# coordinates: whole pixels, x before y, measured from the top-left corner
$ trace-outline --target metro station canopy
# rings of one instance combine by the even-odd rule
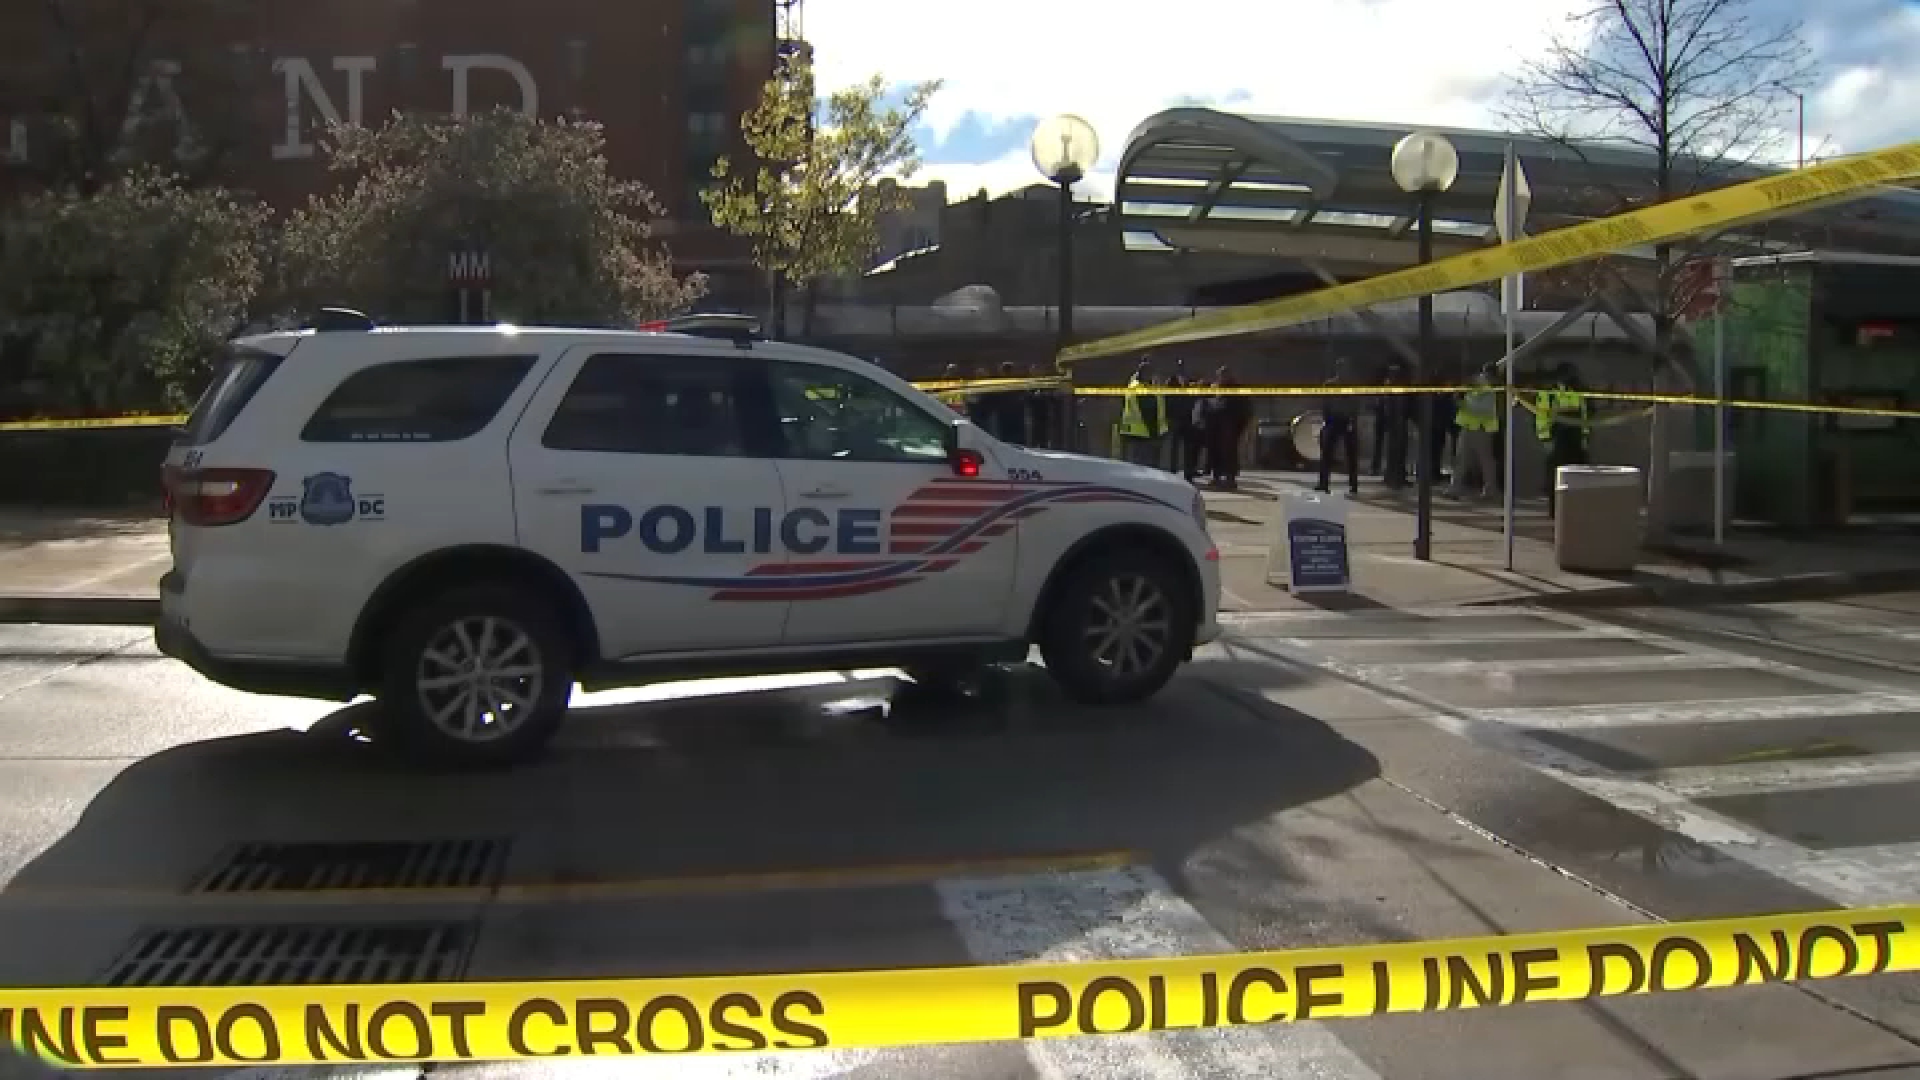
[[[1532,234],[1613,212],[1624,198],[1653,202],[1655,159],[1651,151],[1620,144],[1587,144],[1576,150],[1545,140],[1485,131],[1245,115],[1184,106],[1152,115],[1131,132],[1119,167],[1116,200],[1124,233],[1157,237],[1141,247],[1321,260],[1335,274],[1369,274],[1415,262],[1415,199],[1398,188],[1388,168],[1393,146],[1413,130],[1439,131],[1454,144],[1461,162],[1457,181],[1435,204],[1435,256],[1445,256],[1496,242],[1494,207],[1508,142],[1514,143],[1533,193],[1525,228]],[[1746,238],[1759,252],[1810,247],[1895,254],[1920,254],[1920,192],[1898,190],[1769,223]],[[1767,175],[1776,170],[1746,167],[1695,180],[1682,164],[1676,191],[1714,187]]]

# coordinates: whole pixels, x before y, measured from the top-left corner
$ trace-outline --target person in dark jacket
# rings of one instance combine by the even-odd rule
[[[1411,396],[1406,394],[1386,394],[1377,401],[1376,456],[1381,462],[1380,474],[1388,489],[1397,489],[1405,486],[1408,477],[1409,421],[1408,403]],[[1406,381],[1403,367],[1397,363],[1388,366],[1381,385],[1392,386],[1404,385]]]
[[[1166,395],[1166,407],[1170,414],[1170,433],[1173,443],[1173,467],[1191,483],[1197,478],[1207,438],[1202,419],[1204,398],[1196,395]],[[1185,375],[1183,362],[1176,361],[1176,369],[1169,386],[1181,388],[1198,388],[1204,384]]]
[[[1028,401],[1032,392],[1025,390],[1001,390],[995,396],[999,402],[996,412],[996,435],[1004,441],[1017,445],[1026,445],[1028,440]],[[998,377],[1017,380],[1020,376],[1013,362],[1003,362]]]
[[[1029,445],[1036,448],[1053,448],[1058,437],[1059,414],[1055,408],[1057,391],[1039,388],[1028,395],[1028,425]],[[1041,378],[1049,374],[1043,365],[1036,365],[1030,373],[1030,377]]]
[[[1240,386],[1223,366],[1218,371],[1215,384],[1222,392],[1214,400],[1209,410],[1209,465],[1215,486],[1225,490],[1235,490],[1240,469],[1240,444],[1251,419],[1251,412],[1247,397],[1233,392]]]
[[[1316,490],[1329,493],[1334,454],[1339,451],[1344,457],[1349,479],[1348,490],[1350,495],[1358,495],[1358,417],[1355,399],[1351,395],[1329,394],[1322,399],[1321,409],[1323,421],[1319,436],[1319,476]],[[1347,385],[1347,363],[1343,358],[1336,361],[1334,375],[1326,382],[1329,387]]]

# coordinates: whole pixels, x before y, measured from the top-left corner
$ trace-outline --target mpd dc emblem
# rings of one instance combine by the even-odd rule
[[[356,516],[357,505],[351,490],[351,479],[343,474],[324,472],[305,478],[299,506],[300,515],[307,523],[317,525],[336,525],[351,522]]]

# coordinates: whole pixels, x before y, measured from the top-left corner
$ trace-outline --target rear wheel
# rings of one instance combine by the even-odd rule
[[[482,585],[452,590],[437,596],[403,616],[386,638],[380,686],[381,730],[406,755],[425,762],[461,766],[506,765],[537,757],[564,717],[572,686],[573,645],[551,606],[531,591],[511,585]]]
[[[1091,704],[1129,703],[1146,699],[1162,688],[1191,652],[1197,617],[1191,592],[1181,575],[1164,559],[1147,552],[1113,552],[1095,555],[1072,569],[1053,599],[1053,609],[1046,615],[1038,645],[1049,671],[1072,699]]]

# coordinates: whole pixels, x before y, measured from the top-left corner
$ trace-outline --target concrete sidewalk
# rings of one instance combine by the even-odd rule
[[[123,511],[86,512],[0,507],[0,622],[146,624],[158,615],[158,581],[170,564],[166,520],[153,514]]]
[[[1522,500],[1512,572],[1505,569],[1500,506],[1435,497],[1432,561],[1423,563],[1412,558],[1413,519],[1411,491],[1396,494],[1369,480],[1350,509],[1349,533],[1356,592],[1310,603],[1288,594],[1283,577],[1270,584],[1267,574],[1278,494],[1312,488],[1307,474],[1249,473],[1239,492],[1207,492],[1211,529],[1221,548],[1226,610],[1250,611],[1350,607],[1419,607],[1524,602],[1570,606],[1780,598],[1920,586],[1920,546],[1908,534],[1838,533],[1812,540],[1736,529],[1724,552],[1712,552],[1707,538],[1691,541],[1691,550],[1648,552],[1638,571],[1615,578],[1569,573],[1555,567],[1551,547],[1552,525],[1540,500]],[[0,622],[148,624],[158,615],[157,582],[169,565],[165,518],[126,512],[81,513],[0,508]]]
[[[1309,602],[1286,593],[1283,564],[1270,584],[1266,574],[1279,493],[1311,491],[1314,479],[1303,473],[1253,473],[1243,478],[1240,493],[1208,492],[1212,531],[1221,546],[1228,609],[1249,610],[1342,607],[1414,607],[1529,602],[1563,607],[1778,599],[1920,585],[1920,547],[1911,534],[1839,530],[1819,536],[1790,536],[1758,529],[1732,529],[1724,548],[1715,549],[1710,537],[1685,537],[1659,550],[1646,550],[1636,571],[1612,577],[1559,570],[1552,551],[1553,524],[1541,498],[1522,499],[1517,507],[1513,567],[1507,571],[1499,501],[1457,500],[1435,492],[1430,562],[1413,558],[1413,490],[1391,491],[1376,482],[1363,480],[1360,496],[1349,505],[1349,539],[1355,589],[1352,595]]]

